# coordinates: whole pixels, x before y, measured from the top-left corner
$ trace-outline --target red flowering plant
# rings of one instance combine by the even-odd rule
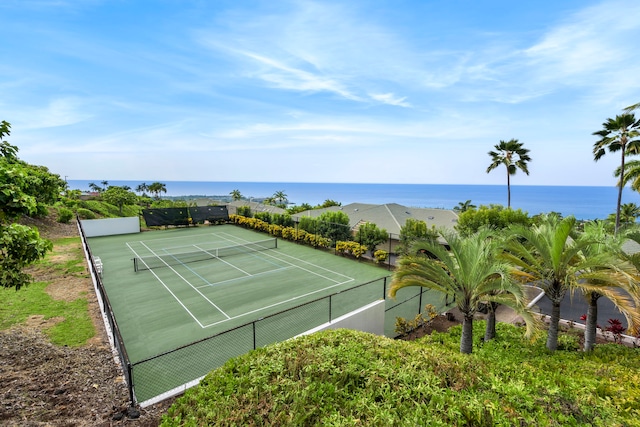
[[[614,319],[612,318],[608,320],[609,326],[605,327],[605,331],[611,333],[615,342],[619,344],[622,340],[622,335],[626,330],[619,319]]]

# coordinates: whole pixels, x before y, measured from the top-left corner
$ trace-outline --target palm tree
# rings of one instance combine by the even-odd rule
[[[106,190],[108,186],[108,181],[105,180],[101,181],[101,182],[103,190]]]
[[[640,103],[636,103],[623,109],[625,112],[629,113],[635,110],[640,109]],[[636,123],[635,127],[636,127],[640,126],[640,120]]]
[[[636,120],[634,115],[630,113],[624,113],[613,119],[609,118],[603,125],[603,129],[593,133],[600,138],[593,146],[594,161],[597,161],[605,155],[607,150],[612,153],[619,151],[621,152],[620,174],[616,211],[615,231],[617,232],[620,226],[620,210],[622,198],[622,192],[625,181],[625,160],[627,155],[636,154],[640,154],[640,133],[632,128],[637,125]]]
[[[149,191],[153,194],[156,199],[160,199],[160,193],[165,193],[167,192],[165,183],[155,182],[148,186],[148,191]]]
[[[626,262],[626,257],[622,251],[622,245],[626,236],[612,235],[607,232],[602,222],[592,222],[585,224],[584,233],[579,237],[592,242],[584,248],[583,253],[586,257],[610,257],[607,280],[602,280],[593,284],[593,290],[583,289],[584,295],[588,305],[584,337],[584,351],[592,351],[595,344],[597,330],[598,300],[603,296],[613,302],[614,306],[624,315],[631,329],[635,329],[640,321],[640,314],[637,310],[638,293],[634,277],[637,272],[631,262]]]
[[[568,291],[582,290],[586,294],[595,291],[601,291],[607,286],[614,286],[619,272],[617,265],[606,251],[595,251],[589,247],[595,241],[590,238],[578,238],[575,217],[571,216],[561,219],[554,216],[549,216],[542,219],[540,223],[531,227],[516,225],[509,229],[510,236],[505,245],[504,259],[516,267],[515,273],[524,282],[535,282],[538,287],[542,288],[552,304],[552,309],[546,346],[551,351],[557,350],[561,302]]]
[[[629,224],[635,224],[638,217],[640,217],[640,207],[634,203],[626,203],[621,206],[621,211],[620,216],[621,222]]]
[[[283,202],[287,200],[287,195],[283,192],[285,191],[276,191],[273,196],[273,199],[278,202],[279,205],[283,203]]]
[[[524,308],[525,294],[522,285],[512,280],[511,268],[508,264],[497,259],[499,243],[487,228],[464,239],[450,231],[438,232],[448,243],[451,251],[447,251],[440,243],[425,241],[416,243],[410,253],[417,254],[421,251],[425,251],[431,256],[413,255],[402,257],[394,274],[389,294],[393,298],[399,290],[408,286],[422,286],[442,293],[454,301],[463,316],[463,329],[460,344],[460,352],[467,354],[472,352],[473,336],[473,318],[481,303],[489,301],[504,304],[517,310],[527,322],[527,334],[532,334],[534,322],[531,313]]]
[[[528,163],[531,159],[528,154],[529,150],[524,148],[522,143],[519,143],[517,139],[512,139],[506,142],[501,140],[499,144],[494,146],[496,151],[489,151],[488,153],[492,160],[486,172],[488,173],[502,164],[506,165],[507,175],[508,199],[508,208],[510,208],[510,201],[511,197],[510,188],[510,176],[515,174],[518,168],[529,176]]]
[[[241,200],[243,197],[243,196],[240,191],[241,190],[235,189],[230,192],[230,196],[231,196],[233,201]]]
[[[135,191],[141,194],[142,195],[144,195],[145,192],[148,191],[148,186],[146,183],[142,183],[137,186]]]
[[[471,200],[467,200],[464,202],[459,202],[458,205],[453,208],[453,210],[459,213],[463,213],[467,211],[467,210],[474,209],[477,207],[471,203]]]

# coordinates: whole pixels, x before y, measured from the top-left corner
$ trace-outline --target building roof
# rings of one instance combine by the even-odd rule
[[[368,222],[376,224],[380,229],[384,229],[389,233],[399,235],[401,227],[405,225],[407,219],[410,218],[423,221],[430,227],[452,229],[457,222],[458,216],[454,211],[450,210],[430,208],[412,208],[394,203],[379,205],[371,204],[354,203],[343,206],[334,206],[326,208],[309,210],[293,215],[294,220],[298,220],[301,217],[317,217],[326,212],[335,211],[341,211],[348,215],[350,220],[350,226],[354,229],[359,223]]]

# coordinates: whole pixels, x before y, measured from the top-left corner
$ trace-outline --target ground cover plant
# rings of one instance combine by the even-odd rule
[[[435,333],[416,341],[393,340],[364,333],[344,330],[322,332],[259,349],[229,361],[222,367],[212,372],[196,387],[177,400],[163,419],[163,426],[241,425],[286,426],[324,425],[329,426],[413,426],[417,425],[446,426],[456,425],[495,426],[527,425],[532,426],[640,426],[640,369],[637,365],[638,350],[612,344],[599,346],[591,353],[572,351],[548,352],[543,339],[532,341],[524,339],[524,329],[500,323],[498,338],[481,345],[477,343],[473,354],[465,355],[457,351],[463,329],[458,325],[446,333]],[[485,326],[482,322],[475,322],[476,336],[481,336]]]

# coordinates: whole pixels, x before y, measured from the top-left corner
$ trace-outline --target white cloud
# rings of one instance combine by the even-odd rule
[[[398,97],[391,93],[387,93],[383,94],[369,94],[375,100],[386,104],[403,107],[411,107],[411,104],[405,101],[408,97]]]

